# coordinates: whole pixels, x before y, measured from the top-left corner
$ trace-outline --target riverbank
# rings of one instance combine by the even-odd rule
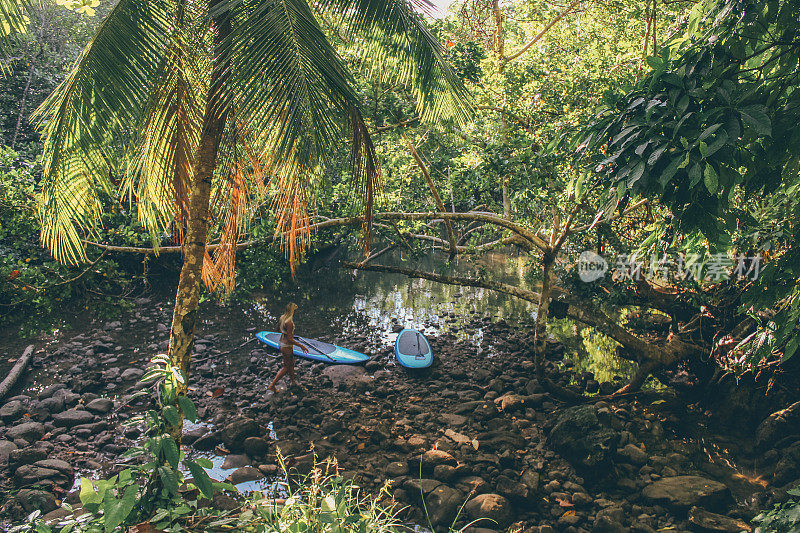
[[[375,495],[386,486],[385,503],[404,508],[403,518],[410,523],[445,529],[458,514],[457,527],[477,517],[496,520],[475,525],[491,529],[536,528],[540,531],[611,531],[696,530],[713,522],[736,531],[800,477],[800,438],[784,425],[761,428],[760,440],[708,432],[703,427],[708,414],[671,391],[610,401],[597,398],[579,406],[566,406],[545,392],[533,376],[528,330],[474,314],[461,319],[459,335],[443,333],[430,339],[438,360],[430,370],[412,374],[395,364],[386,335],[367,329],[331,340],[368,353],[373,359],[363,367],[330,366],[299,360],[298,371],[304,390],[265,391],[279,364],[268,350],[252,342],[227,355],[242,342],[214,332],[212,320],[197,340],[191,395],[198,407],[200,422],[186,430],[186,452],[215,458],[217,477],[226,477],[244,489],[268,486],[277,473],[276,450],[287,456],[289,465],[302,472],[311,466],[314,455],[335,457],[345,477],[352,478],[366,491]],[[59,500],[77,501],[72,489],[77,474],[92,475],[113,473],[122,453],[138,438],[141,428],[122,426],[125,421],[148,405],[133,398],[149,354],[166,348],[168,306],[144,301],[127,317],[100,325],[91,332],[65,336],[35,356],[35,371],[18,396],[5,399],[0,410],[0,461],[3,471],[3,518],[6,522],[36,508],[52,512]],[[551,378],[593,392],[610,388],[583,371],[576,373],[563,344],[550,345],[548,371]]]

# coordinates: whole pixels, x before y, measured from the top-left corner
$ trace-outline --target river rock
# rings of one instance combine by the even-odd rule
[[[495,525],[500,528],[504,528],[509,526],[513,519],[513,515],[510,502],[504,497],[498,494],[481,494],[473,498],[466,503],[464,507],[464,511],[469,518],[474,520],[487,519],[494,520]],[[476,523],[476,525],[488,526],[493,523],[484,520]]]
[[[752,527],[747,523],[742,520],[723,515],[712,513],[704,509],[696,507],[692,507],[688,513],[688,519],[693,529],[701,533],[738,533],[743,531],[752,532]]]
[[[455,458],[451,454],[439,449],[434,449],[425,452],[411,461],[410,468],[416,472],[421,464],[422,472],[429,473],[437,466],[442,465],[456,466],[457,462]]]
[[[243,446],[245,439],[252,436],[256,436],[259,432],[259,426],[254,420],[247,418],[241,418],[225,426],[222,432],[222,440],[227,446],[233,450],[241,450]]]
[[[192,443],[193,447],[198,450],[207,451],[213,450],[221,441],[220,432],[212,431],[206,431]]]
[[[458,491],[444,484],[442,484],[426,495],[425,501],[429,514],[429,518],[433,525],[450,526],[463,502],[463,495]]]
[[[97,398],[86,404],[86,409],[92,413],[101,414],[105,414],[109,412],[113,409],[114,405],[113,400],[106,398]]]
[[[548,437],[548,441],[551,447],[574,465],[593,472],[603,471],[610,464],[620,438],[619,433],[612,429],[605,420],[601,421],[598,417],[596,408],[592,405],[585,405],[565,409],[558,417],[555,424]]]
[[[48,513],[58,508],[55,496],[51,493],[43,490],[33,489],[21,489],[15,497],[16,501],[22,506],[26,513],[30,513],[37,510],[44,514]]]
[[[350,386],[356,383],[365,382],[370,382],[372,378],[368,376],[365,369],[361,366],[345,365],[333,365],[326,367],[323,371],[323,375],[328,377],[336,388],[341,385]]]
[[[391,478],[403,476],[409,473],[409,469],[406,462],[395,461],[388,464],[385,471],[387,476]]]
[[[243,448],[246,454],[252,457],[257,457],[267,455],[270,446],[266,439],[259,437],[249,437],[244,440]]]
[[[250,460],[247,455],[237,454],[228,454],[225,458],[221,466],[222,470],[227,470],[240,468],[246,466],[250,466]]]
[[[500,475],[495,478],[496,489],[499,494],[518,504],[522,504],[530,499],[531,494],[527,486],[504,475]]]
[[[35,466],[48,469],[55,470],[61,473],[66,477],[70,479],[74,477],[74,469],[70,464],[65,461],[58,459],[45,459],[34,462]]]
[[[79,425],[88,424],[94,421],[95,416],[91,413],[85,410],[75,409],[70,409],[61,413],[58,413],[53,416],[54,424],[58,427],[65,427],[70,428]]]
[[[782,438],[797,432],[800,427],[800,400],[784,409],[773,413],[761,422],[756,431],[756,440],[755,444],[758,449],[765,449]]]
[[[136,368],[128,368],[121,373],[120,378],[124,381],[130,381],[137,380],[143,376],[144,372],[143,370]]]
[[[23,465],[16,469],[14,476],[17,486],[24,487],[41,483],[49,480],[55,482],[52,480],[64,481],[63,474],[58,470],[31,465]]]
[[[648,459],[648,455],[639,447],[633,444],[628,444],[622,448],[617,450],[617,454],[627,462],[636,465],[643,465],[647,463]]]
[[[229,482],[235,485],[241,483],[257,480],[262,478],[263,476],[259,469],[251,466],[245,466],[235,470],[235,471],[230,474],[228,478]]]
[[[0,465],[8,463],[10,453],[18,448],[17,445],[10,441],[6,440],[0,440]]]
[[[648,485],[643,489],[642,494],[645,499],[653,503],[681,510],[686,510],[693,506],[700,505],[704,507],[716,507],[726,502],[730,497],[730,492],[727,486],[719,482],[698,476],[687,475],[663,478]]]
[[[12,427],[6,431],[6,438],[11,440],[22,439],[30,443],[35,442],[42,438],[45,433],[45,428],[43,424],[36,422],[26,422],[13,427]]]
[[[25,412],[25,408],[22,402],[18,400],[13,400],[4,404],[0,409],[0,419],[7,423],[19,419]]]
[[[12,471],[23,465],[28,465],[47,458],[47,453],[44,449],[36,447],[28,447],[20,449],[16,449],[10,452],[8,458],[9,467]]]

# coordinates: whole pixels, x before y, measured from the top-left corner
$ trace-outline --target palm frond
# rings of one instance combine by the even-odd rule
[[[416,100],[417,112],[422,120],[432,122],[451,120],[462,123],[470,117],[472,111],[469,96],[463,84],[444,56],[443,47],[427,28],[421,13],[431,8],[428,0],[321,0],[321,7],[341,14],[341,19],[358,36],[357,51],[364,65],[384,79],[389,79],[409,86]]]
[[[174,33],[174,41],[165,55],[159,74],[141,124],[136,128],[137,134],[132,156],[122,191],[132,203],[136,199],[140,224],[150,232],[154,246],[158,246],[161,236],[169,225],[173,223],[178,242],[182,242],[182,229],[188,217],[188,205],[196,154],[202,123],[204,85],[201,73],[179,27]]]
[[[11,37],[15,34],[26,33],[29,20],[25,12],[29,4],[28,0],[0,0],[0,77],[3,77],[10,72],[10,60],[8,56],[8,52],[11,47]]]
[[[44,132],[43,171],[44,177],[39,206],[43,242],[59,261],[74,262],[84,259],[81,232],[93,230],[99,219],[101,205],[96,194],[87,192],[86,185],[92,183],[99,189],[111,193],[115,188],[112,175],[122,174],[116,162],[122,152],[120,145],[136,124],[151,96],[151,89],[169,42],[170,28],[174,22],[174,6],[166,1],[120,0],[102,24],[67,77],[33,115]],[[74,194],[89,194],[86,198],[74,198]]]
[[[277,222],[276,233],[287,236],[285,249],[293,266],[309,239],[310,191],[314,179],[320,176],[332,147],[350,130],[353,154],[354,173],[365,207],[371,211],[378,175],[376,156],[358,108],[358,99],[352,87],[352,78],[321,29],[306,0],[260,0],[247,4],[233,3],[236,23],[230,44],[232,48],[231,97],[244,129],[255,134],[254,143],[278,192],[273,202]]]

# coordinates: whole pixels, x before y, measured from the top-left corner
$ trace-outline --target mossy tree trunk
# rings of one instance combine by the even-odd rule
[[[203,263],[205,255],[210,214],[209,206],[212,189],[213,174],[216,167],[217,157],[227,117],[227,107],[223,101],[224,90],[229,74],[229,65],[226,40],[231,31],[230,18],[225,12],[214,18],[212,22],[215,33],[215,51],[214,64],[198,149],[194,176],[190,192],[183,250],[183,262],[177,290],[169,341],[169,356],[172,364],[180,368],[188,381],[199,302]],[[209,9],[212,14],[220,0],[211,0]],[[173,436],[179,441],[181,437],[181,427],[176,427]],[[185,382],[180,392],[185,393],[187,387]]]

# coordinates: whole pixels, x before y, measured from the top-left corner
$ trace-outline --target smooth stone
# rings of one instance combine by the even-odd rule
[[[16,494],[15,498],[27,513],[39,510],[43,514],[51,512],[58,508],[55,496],[51,493],[43,490],[33,489],[22,489]]]
[[[464,511],[469,518],[478,521],[473,525],[484,525],[488,526],[493,524],[489,522],[481,523],[481,519],[489,519],[494,521],[498,527],[503,528],[508,527],[512,521],[514,516],[510,502],[504,497],[498,494],[481,494],[473,498],[466,503],[464,507]]]
[[[257,480],[263,478],[263,475],[259,469],[251,466],[243,466],[245,467],[238,468],[228,476],[229,482],[235,485],[238,484]]]
[[[13,400],[6,403],[0,407],[0,418],[5,422],[12,422],[22,417],[25,412],[25,407],[21,401],[17,400]]]
[[[251,461],[247,455],[235,454],[231,454],[226,456],[221,467],[221,468],[225,470],[241,468],[241,467],[250,466]]]
[[[718,514],[712,513],[704,509],[697,507],[692,507],[688,513],[688,519],[693,529],[703,533],[738,533],[744,531],[752,531],[752,527],[742,520]]]
[[[32,443],[41,439],[45,433],[45,428],[43,424],[36,422],[26,422],[12,427],[6,431],[6,438],[11,440],[22,439],[30,443]]]
[[[643,497],[653,503],[673,508],[686,510],[694,506],[701,505],[705,507],[716,507],[728,500],[731,496],[727,486],[719,482],[698,476],[687,475],[663,478],[648,485],[642,491]]]
[[[95,417],[93,414],[87,411],[78,409],[70,409],[61,413],[58,413],[53,416],[54,424],[58,427],[66,427],[68,428],[84,424],[88,424],[94,421]]]
[[[13,451],[18,449],[17,445],[10,441],[6,440],[0,440],[0,464],[8,463],[10,453]]]
[[[98,398],[89,402],[85,406],[87,410],[96,414],[105,414],[111,411],[114,407],[114,403],[111,399],[105,398]]]

